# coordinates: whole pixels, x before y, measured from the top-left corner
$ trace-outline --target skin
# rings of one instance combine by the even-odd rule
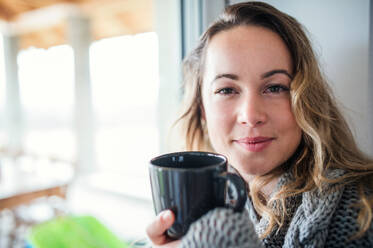
[[[284,163],[295,151],[301,141],[301,131],[294,118],[291,108],[289,91],[292,78],[293,68],[291,56],[285,44],[277,34],[265,28],[254,26],[240,26],[216,34],[210,41],[207,48],[202,87],[203,117],[206,122],[210,141],[215,151],[227,156],[230,164],[238,170],[243,178],[250,184],[253,177],[266,174]],[[147,229],[148,236],[152,242],[160,247],[178,247],[179,241],[168,242],[164,233],[172,224],[174,220],[172,212],[167,214],[163,211]],[[271,182],[263,192],[270,193],[277,182]]]
[[[170,241],[165,234],[166,230],[170,228],[175,220],[175,217],[171,210],[166,210],[161,212],[151,224],[147,226],[146,232],[153,245],[152,247],[173,248],[178,247],[181,243],[180,239],[175,241]]]
[[[231,164],[239,171],[246,181],[250,183],[252,177],[268,173],[286,161],[295,151],[301,141],[301,130],[297,124],[291,110],[290,95],[290,86],[292,78],[292,70],[293,66],[290,53],[283,41],[277,34],[265,28],[254,26],[241,26],[218,33],[210,42],[207,50],[204,77],[202,91],[204,114],[211,143],[215,151],[226,155]],[[256,146],[265,146],[264,149],[252,151],[248,149],[250,142],[244,139],[251,139],[264,136],[265,142],[259,142]]]

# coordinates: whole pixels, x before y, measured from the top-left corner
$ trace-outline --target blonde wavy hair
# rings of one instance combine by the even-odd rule
[[[210,40],[219,32],[243,25],[253,25],[267,28],[279,35],[287,46],[291,54],[293,62],[294,79],[291,84],[290,95],[292,110],[297,123],[302,130],[302,138],[301,145],[291,159],[291,165],[286,167],[294,176],[295,180],[291,183],[283,186],[270,200],[259,189],[284,172],[285,168],[281,166],[270,173],[255,178],[250,186],[250,194],[255,208],[259,215],[267,215],[269,219],[269,224],[262,238],[270,234],[276,227],[281,229],[287,216],[285,205],[285,199],[315,189],[323,190],[322,184],[332,184],[342,185],[353,182],[357,184],[360,196],[358,221],[360,229],[355,236],[360,237],[368,230],[372,220],[372,209],[373,203],[372,196],[368,194],[373,187],[373,161],[365,155],[358,149],[351,132],[345,120],[337,106],[336,102],[320,70],[318,62],[302,25],[292,17],[267,4],[260,2],[247,2],[229,6],[205,32],[201,37],[199,44],[184,61],[183,67],[184,77],[184,109],[176,124],[180,126],[186,150],[212,150],[202,116],[202,101],[201,90],[204,67],[205,52]],[[343,176],[333,180],[326,178],[325,173],[328,168],[338,168],[346,171]]]

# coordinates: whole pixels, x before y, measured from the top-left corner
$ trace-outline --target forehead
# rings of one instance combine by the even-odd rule
[[[287,69],[291,74],[292,65],[292,61],[290,53],[286,45],[279,35],[269,29],[261,27],[248,25],[250,26],[239,26],[228,30],[222,31],[213,36],[207,47],[206,54],[205,65],[207,69],[212,66],[215,67],[220,67],[227,70],[232,69],[231,67],[245,67],[249,66],[258,70],[261,69],[265,70],[266,67]]]

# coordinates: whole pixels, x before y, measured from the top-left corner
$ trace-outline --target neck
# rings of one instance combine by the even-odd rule
[[[260,191],[267,197],[271,197],[270,196],[274,191],[276,188],[279,178],[280,177],[276,177],[271,180],[265,185],[262,187]],[[249,186],[250,189],[252,184],[253,183],[254,179],[257,176],[251,175],[247,175],[243,176],[244,180],[246,181]]]

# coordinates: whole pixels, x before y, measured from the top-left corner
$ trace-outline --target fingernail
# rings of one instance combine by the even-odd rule
[[[170,210],[167,210],[163,212],[161,216],[161,217],[163,220],[164,221],[169,221],[171,217],[171,213]]]

